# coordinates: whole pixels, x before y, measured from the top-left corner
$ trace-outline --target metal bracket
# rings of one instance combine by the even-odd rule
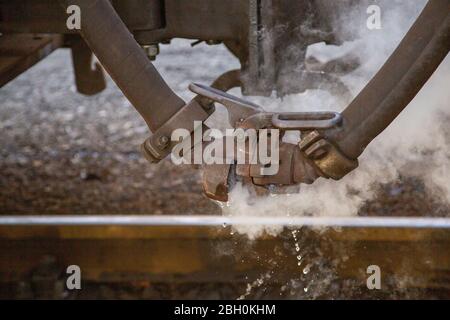
[[[335,180],[339,180],[347,174],[357,168],[359,164],[357,160],[351,159],[344,155],[334,144],[322,137],[318,131],[312,131],[301,140],[299,144],[300,149],[306,157],[312,161],[325,178],[330,178]]]
[[[282,130],[296,130],[305,131],[319,129],[328,129],[336,127],[342,123],[342,115],[336,112],[301,112],[299,113],[277,113],[273,115],[272,119],[272,123],[274,127]]]
[[[100,64],[97,61],[94,68],[92,68],[92,62],[94,55],[84,39],[78,36],[71,36],[72,58],[75,77],[75,81],[78,92],[89,96],[94,95],[102,91],[106,88],[106,83],[103,70]]]
[[[241,122],[252,115],[258,113],[263,112],[263,109],[259,106],[251,102],[239,98],[217,89],[203,85],[195,83],[189,85],[189,89],[193,92],[203,97],[205,97],[213,101],[221,104],[226,107],[229,115],[229,120],[231,125],[234,126],[239,122]]]
[[[194,130],[194,121],[204,121],[210,116],[200,105],[196,100],[192,100],[182,108],[156,131],[142,144],[141,149],[148,161],[152,163],[157,163],[165,158],[171,151],[177,142],[171,142],[170,138],[174,130],[179,129],[187,129],[191,134]]]

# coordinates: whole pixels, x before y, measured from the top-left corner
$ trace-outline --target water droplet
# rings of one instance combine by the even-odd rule
[[[308,288],[306,287],[303,289],[306,294],[308,292]]]
[[[305,275],[309,273],[310,271],[310,267],[308,264],[303,270],[303,274],[305,274]]]
[[[226,228],[227,227],[227,223],[225,222],[222,224],[223,228]]]

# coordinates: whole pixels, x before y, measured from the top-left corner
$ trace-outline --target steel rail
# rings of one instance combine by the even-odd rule
[[[341,227],[356,228],[360,227],[369,228],[417,228],[450,229],[450,218],[408,217],[303,217],[305,216],[294,217],[231,216],[196,215],[192,216],[168,215],[157,215],[153,216],[149,215],[97,215],[91,216],[71,215],[67,216],[31,215],[26,216],[0,216],[0,226],[187,226],[210,227],[224,227],[233,225],[238,226],[275,226],[298,227],[302,226],[315,227]]]

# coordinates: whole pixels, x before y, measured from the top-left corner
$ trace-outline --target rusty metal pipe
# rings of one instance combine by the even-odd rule
[[[398,47],[381,69],[363,90],[343,112],[344,124],[342,130],[335,130],[328,133],[327,137],[336,142],[344,154],[348,157],[355,159],[364,151],[365,147],[389,125],[413,99],[445,58],[449,51],[450,43],[449,35],[450,25],[450,0],[430,0],[419,17],[411,28]]]
[[[125,95],[145,120],[151,130],[155,131],[182,107],[185,105],[184,101],[175,94],[167,85],[137,42],[108,0],[60,0],[61,5],[66,8],[70,5],[78,5],[81,10],[81,28],[80,33],[103,66]]]

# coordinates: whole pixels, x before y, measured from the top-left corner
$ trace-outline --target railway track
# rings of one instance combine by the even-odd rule
[[[121,283],[139,282],[180,284],[185,283],[226,283],[245,284],[254,281],[269,272],[272,276],[264,281],[267,286],[282,285],[301,276],[305,278],[305,267],[310,268],[316,282],[332,280],[337,283],[355,283],[364,289],[367,276],[367,266],[378,265],[382,270],[384,289],[388,291],[399,289],[439,290],[450,295],[450,219],[439,218],[297,218],[288,220],[284,218],[237,218],[214,216],[84,216],[1,216],[0,221],[0,283],[7,284],[29,277],[42,262],[43,257],[53,257],[63,273],[68,265],[80,265],[84,282]],[[251,224],[285,226],[285,230],[276,236],[267,234],[253,241],[230,230],[232,224],[247,225]],[[296,255],[304,252],[304,263],[300,265]]]

